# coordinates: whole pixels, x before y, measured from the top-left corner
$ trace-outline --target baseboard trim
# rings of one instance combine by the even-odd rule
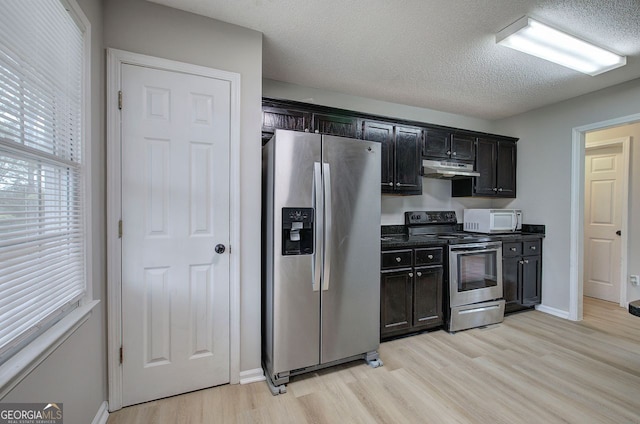
[[[544,305],[536,305],[535,309],[539,311],[565,319],[569,320],[569,312],[561,310]]]
[[[251,369],[253,370],[240,371],[240,384],[243,385],[266,380],[262,368]]]
[[[108,420],[109,414],[108,409],[108,405],[107,401],[104,401],[101,405],[92,422],[92,424],[106,424]]]

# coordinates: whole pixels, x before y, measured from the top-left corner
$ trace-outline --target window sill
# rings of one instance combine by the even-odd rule
[[[0,401],[34,369],[41,363],[58,347],[76,331],[82,324],[88,320],[94,308],[99,302],[99,300],[95,300],[80,306],[71,312],[36,339],[0,366]]]

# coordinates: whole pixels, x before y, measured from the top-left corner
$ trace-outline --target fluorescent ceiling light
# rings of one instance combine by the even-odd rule
[[[499,32],[496,36],[496,43],[571,68],[580,72],[594,76],[599,74],[622,66],[626,64],[626,58],[591,44],[541,23],[529,17],[525,16]]]

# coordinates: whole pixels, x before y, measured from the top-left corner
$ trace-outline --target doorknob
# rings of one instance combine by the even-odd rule
[[[621,230],[617,230],[619,231],[616,231],[616,235],[621,236]]]
[[[221,254],[225,252],[225,246],[222,244],[217,244],[214,249],[216,253]]]

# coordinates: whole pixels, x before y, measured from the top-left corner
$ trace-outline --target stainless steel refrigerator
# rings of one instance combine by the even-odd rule
[[[373,366],[381,365],[377,352],[379,346],[380,294],[380,181],[381,145],[373,142],[311,133],[277,130],[274,136],[263,148],[263,344],[263,366],[273,394],[283,393],[290,376],[363,357]]]

